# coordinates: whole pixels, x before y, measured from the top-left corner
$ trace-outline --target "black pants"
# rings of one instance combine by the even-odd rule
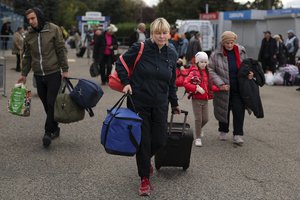
[[[276,62],[273,58],[269,57],[268,58],[264,58],[264,60],[262,62],[262,67],[265,73],[267,72],[265,71],[272,71],[270,72],[275,73],[276,69]]]
[[[102,60],[100,64],[100,72],[102,84],[103,83],[105,84],[107,81],[108,83],[108,77],[111,73],[112,69],[112,55],[104,55]]]
[[[57,72],[52,74],[44,76],[39,76],[35,75],[38,95],[42,102],[44,107],[44,109],[47,115],[45,125],[45,133],[52,133],[58,129],[58,124],[54,119],[54,105],[61,83],[61,76],[60,72]]]
[[[16,54],[16,71],[20,71],[21,70],[20,63],[21,59],[20,58],[20,54]]]
[[[295,65],[295,61],[296,57],[295,59],[296,54],[294,53],[288,53],[288,59],[287,63],[290,64]]]
[[[230,110],[232,111],[233,119],[233,135],[240,135],[242,136],[244,134],[243,129],[245,113],[245,106],[240,95],[238,91],[238,86],[239,85],[231,83],[233,84],[230,84],[230,91],[229,106],[227,116],[228,118],[228,122],[227,123],[221,122],[219,122],[219,131],[222,132],[228,133],[229,131],[230,114]]]
[[[136,107],[140,117],[143,119],[142,127],[142,131],[141,142],[139,150],[136,155],[136,159],[138,170],[138,174],[141,178],[145,177],[149,178],[150,168],[151,157],[156,154],[159,149],[164,146],[166,142],[167,124],[168,106],[163,107],[150,108],[140,107]]]

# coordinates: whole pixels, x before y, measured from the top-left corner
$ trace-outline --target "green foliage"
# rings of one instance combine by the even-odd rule
[[[71,0],[67,1],[63,0],[59,0],[57,13],[55,19],[56,24],[64,26],[67,29],[71,28],[72,26],[76,26],[77,21],[76,20],[76,16],[80,16],[85,15],[85,12],[90,10],[89,9],[85,4],[78,0]]]
[[[198,19],[199,17],[199,13],[204,13],[206,10],[206,4],[208,4],[209,12],[223,11],[228,10],[235,10],[237,9],[239,4],[234,2],[233,0],[218,0],[220,1],[212,0],[205,0],[207,1],[199,0],[162,0],[158,5],[156,10],[157,14],[157,16],[162,16],[166,18],[170,23],[174,23],[177,19]]]
[[[137,23],[126,22],[124,23],[120,23],[116,24],[117,28],[118,28],[118,32],[116,33],[118,37],[128,37],[132,32],[136,30],[137,26]],[[146,29],[149,30],[150,25],[148,24],[146,24]]]
[[[268,9],[272,9],[273,6],[276,9],[280,9],[284,6],[283,5],[281,0],[255,0],[254,2],[248,5],[249,8],[254,9],[262,9],[266,10]]]
[[[101,12],[105,16],[111,16],[111,23],[118,24],[128,22],[133,23],[135,26],[125,26],[124,31],[118,33],[125,36],[126,30],[133,29],[138,22],[150,23],[157,17],[164,17],[172,24],[178,19],[199,19],[199,13],[205,13],[206,4],[208,4],[209,12],[224,11],[247,9],[269,9],[273,7],[277,9],[282,7],[282,0],[256,0],[251,3],[250,1],[244,4],[237,3],[233,0],[160,0],[158,5],[153,8],[148,8],[142,0],[14,0],[14,6],[16,13],[23,15],[28,8],[39,7],[44,11],[46,17],[51,21],[59,25],[62,25],[68,28],[76,25],[76,16],[80,16],[84,15],[86,11],[96,11]]]

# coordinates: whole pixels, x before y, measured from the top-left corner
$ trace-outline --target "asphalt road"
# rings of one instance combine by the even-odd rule
[[[45,115],[40,101],[32,84],[32,73],[28,78],[27,86],[32,89],[32,104],[30,117],[18,117],[7,112],[7,97],[0,96],[0,200],[46,200],[113,199],[131,200],[144,198],[138,196],[139,179],[134,157],[125,157],[106,154],[100,143],[100,131],[107,108],[111,106],[120,98],[121,94],[110,90],[107,85],[102,87],[105,93],[101,100],[94,109],[95,117],[91,118],[87,115],[83,121],[71,124],[61,124],[61,136],[53,141],[49,149],[43,149],[42,142],[43,130]],[[154,190],[149,198],[158,200],[167,199],[179,200],[183,199],[220,200],[300,200],[300,92],[296,91],[296,86],[289,87],[279,86],[265,86],[260,89],[265,113],[265,119],[256,119],[255,116],[246,114],[245,125],[244,147],[237,147],[233,145],[231,140],[225,141],[218,141],[217,122],[212,113],[212,102],[210,102],[210,122],[204,127],[205,135],[203,142],[204,146],[200,148],[193,145],[190,166],[188,170],[184,172],[181,168],[162,168],[154,174],[151,180]],[[93,79],[100,83],[99,78],[90,78],[88,70],[90,62],[87,58],[76,59],[74,51],[70,49],[69,54],[70,63],[70,76]],[[15,57],[6,52],[7,66],[7,96],[9,92],[20,75],[14,71]],[[188,122],[193,126],[193,116],[191,102],[185,98],[179,101],[181,108],[190,111]],[[179,98],[184,94],[181,88],[178,93]],[[181,121],[180,116],[175,119]]]

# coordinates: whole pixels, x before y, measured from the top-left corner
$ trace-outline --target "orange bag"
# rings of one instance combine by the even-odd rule
[[[116,70],[111,74],[109,76],[109,80],[108,84],[110,88],[117,91],[122,92],[124,86],[121,82],[119,78]],[[130,78],[137,63],[139,61],[144,49],[144,44],[145,43],[141,42],[140,50],[139,51],[135,61],[134,64],[132,71],[129,70],[129,68],[124,60],[122,55],[121,54],[119,58],[120,60],[127,72],[129,77]]]

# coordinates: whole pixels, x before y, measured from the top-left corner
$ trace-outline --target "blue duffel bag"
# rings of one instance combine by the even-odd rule
[[[142,118],[139,117],[137,113],[127,108],[120,107],[126,98],[129,98],[134,108],[130,94],[124,94],[121,98],[112,108],[107,110],[107,115],[103,123],[101,134],[101,143],[104,147],[107,153],[116,155],[131,156],[135,155],[139,148],[141,137],[141,130]]]
[[[81,107],[87,109],[90,115],[91,116],[95,115],[94,114],[91,108],[95,107],[103,95],[104,94],[99,84],[91,80],[74,78],[68,78],[69,81],[73,79],[79,81],[76,85],[72,90],[70,94],[71,97],[74,102]]]

